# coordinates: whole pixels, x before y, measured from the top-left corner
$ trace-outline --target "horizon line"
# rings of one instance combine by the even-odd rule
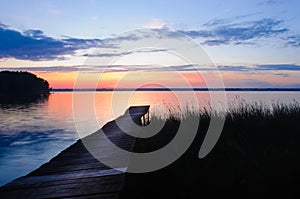
[[[174,87],[176,88],[94,88],[96,89],[90,88],[80,88],[82,89],[76,88],[77,89],[71,88],[52,88],[51,91],[54,92],[63,92],[82,91],[96,91],[101,92],[122,91],[300,91],[300,88],[251,88],[178,88]]]

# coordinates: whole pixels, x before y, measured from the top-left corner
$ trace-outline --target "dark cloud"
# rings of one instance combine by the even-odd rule
[[[45,36],[41,30],[27,30],[22,33],[15,30],[10,29],[6,26],[2,24],[0,27],[0,58],[6,58],[13,57],[17,59],[34,60],[47,60],[56,59],[61,56],[68,54],[73,54],[75,50],[81,49],[85,49],[91,47],[100,46],[102,45],[102,41],[98,39],[84,39],[70,38],[59,40],[49,37]]]
[[[46,66],[44,67],[17,67],[1,68],[1,70],[5,70],[22,71],[30,71],[47,72],[55,72],[59,71],[68,72],[78,71],[84,66]]]
[[[193,38],[199,38],[203,40],[202,43],[210,46],[225,45],[236,45],[255,44],[257,38],[271,38],[289,32],[288,28],[283,28],[283,21],[269,18],[254,21],[242,22],[237,23],[234,21],[246,18],[248,16],[242,16],[231,19],[215,19],[208,22],[203,25],[204,29],[198,30],[188,30],[170,31],[168,28],[164,27],[160,29],[154,29],[150,32],[148,31],[138,30],[133,34],[129,34],[101,40],[99,39],[81,39],[68,37],[63,39],[55,39],[46,35],[40,30],[28,30],[21,32],[11,29],[7,26],[0,23],[0,58],[6,58],[13,57],[17,59],[30,60],[44,60],[61,59],[63,55],[72,55],[77,50],[82,49],[86,49],[94,47],[105,48],[118,49],[118,51],[107,51],[103,53],[95,54],[83,54],[83,56],[104,57],[110,57],[127,55],[133,52],[122,52],[119,44],[123,41],[136,41],[140,39],[150,37],[154,34],[159,38],[182,38],[182,33]],[[281,37],[287,46],[300,47],[300,36],[295,35],[285,36],[286,37]],[[161,50],[148,50],[147,52],[167,51],[165,49]]]
[[[36,39],[45,39],[46,37],[42,31],[40,30],[27,30],[23,32],[24,36],[30,37]]]
[[[68,55],[73,54],[76,50],[92,48],[93,47],[119,49],[119,43],[123,41],[135,41],[141,39],[140,35],[141,36],[146,36],[141,33],[136,35],[132,34],[118,36],[101,40],[99,39],[83,39],[67,37],[59,40],[45,35],[42,30],[27,30],[23,32],[15,31],[17,30],[10,29],[5,25],[0,23],[0,58],[8,58],[12,57],[17,59],[30,60],[36,61],[39,60],[45,60],[60,59],[64,55]],[[131,52],[117,52],[109,52],[94,54],[84,54],[81,56],[102,57],[112,57],[126,55],[133,53]],[[152,52],[167,51],[162,49],[147,49],[142,52]]]
[[[130,54],[132,54],[132,52],[122,52],[120,53],[104,53],[88,54],[84,54],[81,56],[92,57],[115,57],[122,56]]]
[[[103,47],[102,44],[103,44],[102,40],[98,39],[83,39],[73,38],[69,38],[67,39],[63,39],[62,41],[65,45],[67,47],[73,47],[75,49],[85,49],[93,47],[97,47],[97,46],[102,48]]]
[[[0,21],[0,28],[8,28],[8,26],[4,24],[3,25]]]
[[[230,42],[227,40],[214,39],[212,40],[207,40],[201,43],[204,44],[211,46],[220,45],[224,44],[228,44]]]
[[[300,47],[300,35],[292,35],[294,36],[289,36],[285,38],[286,42],[286,46],[299,47]]]
[[[130,35],[115,36],[114,37],[105,39],[104,41],[108,43],[113,42],[129,41],[135,41],[141,39],[141,38],[134,34],[128,34]]]
[[[213,37],[213,35],[214,35],[212,31],[208,30],[189,30],[187,31],[183,30],[179,30],[177,31],[185,35],[189,36],[193,38],[204,37],[202,38]]]
[[[263,65],[256,65],[256,70],[275,70],[280,71],[278,70],[283,71],[281,70],[290,71],[300,71],[300,65],[292,64],[267,64]]]
[[[288,77],[289,75],[285,73],[276,73],[275,75],[283,77]]]
[[[6,70],[11,71],[22,71],[41,72],[76,72],[80,71],[89,72],[93,72],[97,73],[102,72],[115,72],[122,71],[126,70],[126,67],[129,68],[132,66],[126,66],[112,65],[108,67],[104,65],[100,65],[96,66],[92,65],[91,66],[87,65],[76,65],[74,66],[54,66],[34,67],[2,67],[1,70],[4,71]]]
[[[218,66],[218,68],[217,66],[218,70],[225,71],[248,71],[252,69],[252,70],[254,69],[246,66]]]
[[[132,51],[124,52],[115,52],[117,51],[110,53],[92,53],[88,54],[88,53],[82,55],[82,56],[91,57],[115,57],[127,55],[134,53],[147,53],[160,52],[164,52],[169,50],[167,49],[145,49],[141,50]]]
[[[225,71],[263,71],[300,71],[300,65],[292,64],[264,64],[262,65],[256,65],[251,67],[249,66],[218,66],[218,70]]]
[[[260,20],[237,23],[231,22],[233,21],[220,19],[211,21],[203,25],[207,28],[204,30],[192,30],[186,31],[180,30],[180,32],[193,38],[202,38],[206,39],[203,44],[211,45],[232,44],[236,45],[247,44],[251,44],[252,40],[260,38],[270,38],[289,31],[287,28],[282,27],[284,21],[270,18],[265,18]]]
[[[159,66],[147,65],[112,65],[108,66],[104,65],[87,65],[65,66],[56,66],[34,67],[17,67],[1,68],[1,70],[6,70],[29,71],[34,71],[49,72],[62,71],[66,72],[79,71],[102,72],[106,71],[107,72],[130,71],[162,71],[160,72],[167,71],[214,71],[216,70],[223,71],[242,72],[249,73],[257,71],[275,71],[274,75],[283,76],[288,76],[288,74],[278,71],[300,71],[300,65],[292,64],[270,64],[250,66],[241,66],[243,65],[238,66],[222,65],[215,67],[203,66],[199,66],[195,64],[188,64],[184,65]]]

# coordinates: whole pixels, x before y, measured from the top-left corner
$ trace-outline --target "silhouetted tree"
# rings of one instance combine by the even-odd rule
[[[4,102],[10,101],[13,103],[20,100],[21,99],[35,99],[42,96],[48,95],[50,92],[51,88],[49,88],[49,83],[45,80],[41,78],[40,78],[33,74],[28,72],[16,71],[1,71],[0,74],[0,102],[6,101]]]

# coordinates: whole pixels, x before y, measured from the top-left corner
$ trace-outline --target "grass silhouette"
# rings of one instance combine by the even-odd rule
[[[231,105],[225,112],[213,112],[207,109],[197,110],[185,110],[180,113],[175,113],[173,109],[168,110],[169,116],[165,119],[152,115],[151,124],[165,122],[164,127],[153,137],[145,139],[137,138],[134,149],[135,152],[147,152],[156,150],[169,143],[176,134],[178,127],[183,119],[187,120],[194,117],[200,117],[200,122],[196,137],[186,152],[177,160],[170,165],[160,170],[148,173],[134,174],[126,173],[124,190],[119,198],[200,198],[204,197],[257,198],[275,197],[296,198],[300,196],[297,185],[300,181],[300,104],[295,101],[290,104],[274,103],[270,106],[260,103],[248,104],[244,100]],[[221,136],[213,149],[205,158],[199,159],[198,154],[210,121],[212,117],[217,118],[225,117],[225,123]]]

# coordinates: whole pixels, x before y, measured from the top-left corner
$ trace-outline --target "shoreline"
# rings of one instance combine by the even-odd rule
[[[236,92],[300,92],[300,88],[135,88],[120,88],[112,89],[114,88],[108,89],[104,88],[90,89],[70,89],[64,88],[60,89],[56,88],[52,88],[51,92],[122,92],[131,91],[152,92],[157,92],[176,91],[180,91],[184,92],[186,91],[207,92]]]

